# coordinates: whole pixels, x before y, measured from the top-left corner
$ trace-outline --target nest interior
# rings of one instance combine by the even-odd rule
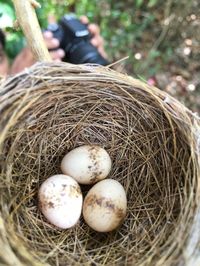
[[[25,72],[8,79],[0,85],[0,168],[1,172],[0,181],[0,244],[4,247],[0,252],[0,262],[6,265],[165,265],[177,265],[187,259],[182,254],[187,245],[193,222],[197,214],[199,193],[199,156],[196,150],[196,141],[194,127],[199,123],[183,105],[166,94],[139,81],[105,68],[52,63],[50,64],[38,64]],[[96,144],[105,148],[111,156],[113,164],[109,177],[118,180],[124,187],[127,194],[128,204],[127,216],[119,229],[109,233],[98,233],[89,228],[82,218],[76,226],[67,230],[60,230],[49,224],[39,210],[37,196],[38,188],[45,179],[56,173],[61,173],[60,164],[63,157],[70,150],[83,144]],[[83,194],[87,192],[90,187],[82,186]]]

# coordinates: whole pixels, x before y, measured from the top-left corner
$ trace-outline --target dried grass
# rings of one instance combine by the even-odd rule
[[[102,265],[199,265],[200,237],[200,146],[199,142],[200,128],[199,118],[193,114],[180,103],[163,92],[142,82],[103,67],[77,66],[61,63],[40,63],[20,74],[9,78],[0,84],[0,247],[0,261],[1,265]],[[45,179],[56,173],[60,173],[60,162],[66,152],[82,144],[98,144],[107,149],[114,163],[110,177],[119,181],[125,188],[128,199],[128,210],[126,219],[119,229],[110,233],[98,233],[89,228],[82,219],[74,228],[67,230],[59,230],[48,223],[38,209],[37,202],[37,192],[40,185]],[[82,186],[83,194],[88,190],[88,186]]]

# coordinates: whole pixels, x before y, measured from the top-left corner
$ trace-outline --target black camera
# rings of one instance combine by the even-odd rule
[[[78,20],[74,14],[67,14],[61,18],[58,24],[54,23],[48,25],[47,30],[51,31],[55,37],[60,41],[60,46],[65,52],[65,57],[62,61],[69,62],[75,64],[92,63],[102,65],[109,65],[108,61],[100,55],[97,49],[90,43],[91,35],[88,30],[86,25],[82,24],[80,20]]]

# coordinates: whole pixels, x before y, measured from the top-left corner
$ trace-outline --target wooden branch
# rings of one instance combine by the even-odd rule
[[[13,0],[14,5],[15,7],[17,19],[19,24],[22,29],[27,40],[28,44],[32,51],[36,60],[39,61],[51,61],[51,58],[43,38],[41,30],[38,21],[35,11],[35,8],[40,7],[40,5],[37,1],[33,0]]]

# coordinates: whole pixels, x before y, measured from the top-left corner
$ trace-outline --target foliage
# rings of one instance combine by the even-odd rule
[[[129,55],[129,59],[124,62],[127,72],[145,78],[153,76],[159,71],[164,71],[167,65],[174,60],[179,60],[175,54],[175,49],[180,46],[183,41],[181,26],[183,22],[191,11],[192,1],[180,0],[182,1],[168,0],[164,2],[160,0],[138,0],[134,1],[130,0],[123,1],[105,0],[100,1],[96,0],[91,1],[87,0],[39,0],[43,7],[37,11],[40,23],[42,28],[47,27],[47,17],[49,13],[54,13],[58,19],[67,12],[74,12],[80,15],[86,14],[91,21],[99,24],[103,36],[105,40],[105,47],[111,61],[116,61]],[[11,57],[24,45],[24,41],[18,41],[23,39],[19,33],[13,33],[10,43],[19,43],[8,47],[9,53]],[[12,6],[11,0],[3,1]]]

